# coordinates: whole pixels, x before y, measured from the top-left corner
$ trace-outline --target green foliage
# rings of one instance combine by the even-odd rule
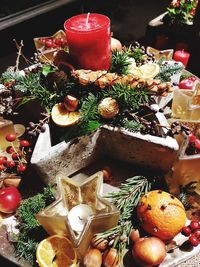
[[[141,127],[141,123],[139,121],[135,120],[129,120],[126,118],[124,118],[121,123],[121,127],[122,127],[131,132],[136,132],[140,131]]]
[[[98,107],[98,97],[91,93],[89,93],[86,99],[83,100],[82,105],[80,109],[81,116],[81,120],[84,121],[95,120],[99,118]]]
[[[125,75],[129,73],[130,58],[129,57],[126,52],[120,51],[116,51],[118,50],[114,51],[113,50],[112,57],[112,61],[111,65],[110,72],[114,72],[120,75],[124,74]]]
[[[10,82],[14,80],[17,82],[21,80],[22,78],[22,74],[21,76],[20,71],[14,71],[14,69],[12,68],[8,68],[5,72],[1,74],[1,77],[0,82],[4,84],[6,82]]]
[[[134,214],[134,211],[138,203],[141,196],[152,189],[153,182],[149,180],[143,176],[135,176],[128,179],[119,187],[119,191],[114,192],[110,193],[107,197],[112,200],[112,201],[119,210],[120,212],[120,218],[119,222],[117,226],[107,231],[95,235],[96,238],[103,238],[109,241],[114,239],[114,247],[117,248],[122,258],[123,257],[128,246],[129,242],[129,236],[132,229],[134,227],[132,218]],[[122,242],[121,236],[127,237],[126,242]]]
[[[178,24],[182,24],[190,22],[192,22],[194,17],[195,11],[197,5],[197,1],[195,0],[173,0],[167,9],[167,16],[169,20],[169,23],[172,24],[176,23]]]
[[[102,92],[104,93],[104,97],[110,97],[115,98],[122,110],[123,109],[127,108],[132,112],[134,112],[140,108],[138,107],[140,107],[144,105],[150,101],[151,95],[148,89],[144,87],[140,88],[142,87],[131,88],[130,85],[124,84],[118,84],[120,83],[113,85],[109,90]]]
[[[134,58],[137,65],[139,65],[143,62],[144,58],[144,54],[145,54],[144,50],[139,46],[139,43],[138,46],[134,47],[132,46],[134,45],[131,45],[127,48],[124,49],[126,55],[131,58]]]
[[[175,62],[174,64],[170,64],[167,62],[162,61],[164,60],[160,60],[158,63],[160,67],[160,69],[159,74],[154,78],[160,79],[162,83],[163,82],[167,82],[171,80],[172,75],[179,73],[181,73],[184,68],[179,64]]]
[[[51,73],[55,72],[56,68],[54,66],[47,64],[48,65],[43,65],[42,68],[41,72],[46,78],[48,74]]]
[[[90,134],[100,127],[102,125],[101,124],[98,111],[98,97],[91,93],[89,93],[87,97],[83,101],[80,109],[81,117],[79,123],[68,130],[65,135],[61,137],[61,140],[69,141],[70,140],[77,137]]]
[[[49,186],[44,188],[43,192],[36,195],[27,199],[23,200],[19,208],[17,209],[16,216],[19,222],[19,234],[15,237],[14,248],[15,246],[16,255],[21,258],[22,257],[33,265],[35,261],[35,256],[36,246],[41,240],[44,235],[45,237],[45,232],[42,227],[37,220],[35,216],[39,211],[43,209],[55,200],[54,194],[54,190]]]

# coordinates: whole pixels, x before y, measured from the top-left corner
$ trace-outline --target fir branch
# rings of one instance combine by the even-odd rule
[[[18,258],[22,258],[24,259],[32,265],[34,266],[36,264],[36,260],[35,251],[38,244],[38,242],[30,238],[24,239],[24,237],[20,237],[18,241],[15,245],[15,251],[16,255]]]
[[[43,193],[40,193],[32,197],[23,200],[19,208],[17,209],[16,216],[19,222],[19,234],[15,236],[13,242],[17,256],[21,258],[22,257],[32,264],[34,264],[35,260],[36,245],[42,238],[45,234],[45,232],[35,217],[35,213],[36,214],[42,209],[43,209],[55,200],[55,193],[53,189],[49,186],[44,188]]]
[[[15,90],[18,90],[25,94],[21,99],[21,103],[23,103],[23,98],[25,98],[25,104],[29,101],[38,100],[43,108],[48,112],[57,101],[59,97],[56,92],[49,92],[47,88],[41,85],[40,77],[41,73],[39,71],[36,73],[31,73],[27,75],[23,76],[23,78],[19,81],[15,87]]]
[[[151,96],[150,91],[146,88],[145,87],[141,88],[131,88],[129,85],[125,84],[114,84],[109,90],[102,92],[104,93],[104,97],[109,97],[109,96],[117,100],[118,103],[122,110],[127,108],[133,112],[134,112],[140,108],[138,107],[140,107],[148,103],[149,103]]]
[[[9,67],[6,71],[1,74],[1,77],[0,82],[4,84],[7,82],[11,82],[13,81],[17,82],[21,80],[23,77],[20,72],[21,71],[15,71],[13,67]]]
[[[97,120],[99,118],[98,107],[98,97],[96,97],[91,93],[89,93],[86,99],[83,100],[80,110],[81,115],[81,119],[82,121]]]
[[[134,177],[127,179],[125,183],[123,183],[120,187],[120,191],[110,193],[108,197],[112,198],[113,202],[120,211],[121,215],[121,220],[128,220],[131,218],[133,210],[136,206],[138,203],[142,193],[143,194],[144,194],[149,191],[151,187],[151,183],[145,177],[141,176],[134,176]]]
[[[129,73],[129,67],[130,63],[128,55],[122,51],[116,51],[118,50],[114,51],[113,50],[112,57],[111,67],[109,71],[111,72],[115,72],[120,75],[124,74],[125,75]]]
[[[121,125],[120,123],[121,127],[122,127],[130,131],[131,132],[136,132],[140,131],[141,127],[141,123],[139,121],[135,120],[129,120],[126,118],[125,118],[121,121]]]
[[[119,187],[120,191],[110,193],[107,198],[111,199],[116,206],[120,212],[120,218],[119,222],[117,226],[102,233],[95,234],[95,239],[105,239],[109,242],[113,240],[114,247],[117,248],[122,259],[126,249],[129,243],[129,237],[131,230],[133,227],[132,217],[141,196],[151,190],[153,182],[142,176],[135,176],[128,179]],[[126,242],[123,242],[120,237],[122,236],[126,236]]]
[[[158,75],[157,74],[156,79],[160,79],[162,83],[163,82],[167,82],[171,80],[172,75],[179,73],[181,73],[183,69],[183,67],[179,64],[175,62],[174,64],[170,64],[167,62],[163,62],[163,60],[159,61],[158,62],[158,63],[160,67],[160,71]]]

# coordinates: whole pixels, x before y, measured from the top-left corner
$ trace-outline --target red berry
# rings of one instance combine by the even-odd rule
[[[5,167],[4,165],[0,165],[0,171],[2,171],[6,168]]]
[[[52,48],[53,44],[53,40],[51,39],[46,39],[45,46],[48,48]]]
[[[7,160],[7,157],[3,156],[0,156],[0,165],[3,164],[5,164]]]
[[[44,46],[46,42],[46,38],[42,37],[44,38],[40,38],[40,41]]]
[[[4,85],[8,88],[10,88],[12,86],[12,82],[6,82]]]
[[[7,161],[7,167],[10,168],[14,168],[15,166],[15,162],[13,161]]]
[[[67,46],[67,41],[63,40],[62,44],[61,42],[61,47],[64,48]]]
[[[12,146],[8,146],[6,149],[6,151],[8,154],[12,154],[14,152],[14,148]]]
[[[30,146],[30,142],[27,140],[21,140],[20,143],[20,147],[29,147]]]
[[[17,166],[19,167],[17,169],[19,170],[17,171],[21,173],[24,172],[26,169],[26,165],[21,164]]]
[[[12,159],[15,160],[16,160],[20,157],[18,153],[13,153],[12,155]]]
[[[196,221],[192,220],[190,223],[190,228],[193,230],[200,229],[200,225],[198,221]]]
[[[14,134],[7,134],[5,138],[6,138],[7,141],[12,142],[16,140],[16,135]]]
[[[191,143],[195,142],[196,138],[194,134],[192,133],[190,133],[189,136],[189,142]]]
[[[190,236],[191,232],[191,231],[190,227],[186,226],[185,225],[182,229],[181,233],[185,236]]]
[[[61,38],[56,38],[54,41],[56,45],[60,46],[61,42]]]
[[[190,75],[189,80],[196,81],[196,77],[195,76],[191,76]]]
[[[196,138],[195,143],[195,148],[198,150],[200,150],[200,140]]]
[[[194,231],[194,235],[200,242],[200,229],[198,229]]]
[[[199,241],[196,236],[192,235],[189,237],[189,240],[192,246],[196,247],[197,245],[198,247]]]

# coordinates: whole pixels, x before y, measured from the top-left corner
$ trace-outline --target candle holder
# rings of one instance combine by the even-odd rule
[[[169,185],[169,189],[171,193],[176,195],[180,193],[180,186],[185,186],[192,182],[197,182],[197,187],[199,187],[200,185],[200,174],[199,170],[200,162],[200,154],[188,155],[187,156],[186,150],[188,146],[189,142],[189,138],[188,136],[180,135],[179,138],[181,145],[180,152],[178,157],[174,164],[171,172],[170,172],[166,175],[166,179]],[[187,125],[191,130],[194,134],[200,129],[200,122],[196,121],[190,121],[190,122],[183,120],[175,120],[174,118],[174,121],[179,121],[185,125]],[[200,192],[197,193],[200,195]]]
[[[60,30],[51,36],[37,37],[36,36],[33,40],[37,51],[39,55],[39,59],[43,62],[53,61],[55,52],[66,47],[67,45],[66,36],[64,31],[62,30]]]
[[[119,217],[119,211],[113,204],[106,200],[101,196],[103,183],[103,173],[100,171],[86,179],[85,176],[79,175],[78,179],[67,178],[60,174],[57,178],[60,195],[59,199],[54,202],[46,208],[38,213],[36,217],[49,235],[57,234],[67,236],[71,241],[77,253],[79,259],[81,259],[86,251],[94,234],[96,233],[105,231],[117,225]],[[71,209],[81,203],[90,206],[92,209],[94,214],[88,217],[86,220],[82,231],[77,232],[73,230],[73,226],[69,220],[68,215]],[[106,188],[103,189],[107,192]]]
[[[176,88],[174,91],[174,95],[172,103],[172,111],[173,117],[175,117],[179,119],[190,121],[199,121],[200,119],[200,98],[199,100],[200,92],[200,82],[197,80],[194,84],[194,85],[192,90],[184,89],[180,89]]]
[[[15,131],[14,126],[12,121],[4,119],[1,116],[0,118],[0,149],[5,150],[10,144],[7,140],[6,142],[5,136],[8,134],[15,134]]]

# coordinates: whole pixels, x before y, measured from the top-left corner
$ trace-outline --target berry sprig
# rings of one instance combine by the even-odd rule
[[[45,119],[40,119],[38,123],[35,123],[31,121],[30,123],[29,121],[29,126],[26,128],[27,132],[27,133],[31,138],[36,137],[41,133],[45,132],[46,131],[46,127],[45,124],[48,123],[50,116],[50,114],[46,114],[44,118]]]
[[[188,237],[188,240],[191,246],[195,247],[199,245],[200,243],[200,222],[195,220],[191,220],[190,224],[186,226],[183,227],[181,232],[184,236]]]
[[[65,48],[67,46],[67,42],[66,39],[62,38],[55,38],[43,37],[39,39],[40,43],[44,46],[43,47],[45,50],[59,48]]]
[[[15,142],[17,138],[15,134],[7,134],[5,138],[11,144],[6,148],[6,152],[11,155],[9,156],[11,157],[7,157],[3,155],[0,155],[0,177],[2,173],[3,174],[8,173],[12,173],[23,174],[26,170],[28,161],[30,157],[31,152],[32,154],[31,143],[27,140],[23,139],[18,142],[19,146],[17,147],[14,142]]]

